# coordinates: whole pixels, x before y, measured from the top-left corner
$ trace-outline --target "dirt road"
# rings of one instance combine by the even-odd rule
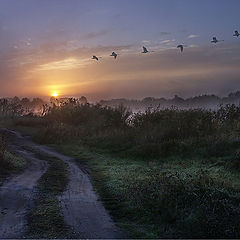
[[[24,150],[23,146],[28,145],[28,141],[19,134],[9,131],[8,131],[11,141],[11,149],[29,161],[29,166],[25,171],[18,175],[14,175],[7,179],[0,188],[0,238],[21,238],[27,230],[26,213],[27,215],[28,211],[32,206],[34,198],[34,187],[36,186],[37,182],[47,169],[47,162],[37,159],[32,152]]]
[[[40,152],[43,154],[58,158],[68,164],[68,172],[69,182],[66,191],[58,198],[60,202],[65,223],[71,227],[73,236],[80,238],[121,238],[122,236],[121,232],[115,225],[108,213],[105,209],[103,205],[99,200],[97,195],[94,190],[90,180],[88,174],[80,169],[72,158],[61,154],[48,147],[36,144],[17,133],[10,130],[10,133],[15,140],[13,142],[13,148],[23,156],[27,157],[31,162],[30,166],[21,175],[12,177],[5,182],[0,189],[0,208],[3,213],[0,213],[0,238],[7,237],[15,238],[21,236],[24,232],[26,228],[26,224],[25,217],[27,210],[31,204],[32,194],[33,189],[37,181],[47,168],[47,164],[34,156],[35,151]],[[20,146],[25,147],[27,146],[27,149],[33,149],[33,152],[27,151],[23,151]],[[12,223],[12,219],[14,219],[14,224]]]

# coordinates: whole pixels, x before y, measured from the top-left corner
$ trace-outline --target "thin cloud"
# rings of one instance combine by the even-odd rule
[[[195,47],[199,47],[199,45],[193,44],[189,45],[188,47],[194,48]]]
[[[198,35],[192,34],[187,37],[188,39],[197,38],[200,36]]]
[[[163,32],[165,31],[161,32],[160,31],[160,35],[170,35],[172,33],[168,32]]]
[[[166,39],[168,40],[164,40],[159,43],[161,44],[167,44],[177,41],[174,39]]]
[[[121,96],[124,97],[138,97],[142,94],[158,96],[177,91],[187,95],[194,92],[197,87],[200,92],[217,90],[220,91],[226,87],[238,88],[239,77],[239,44],[219,44],[218,49],[211,45],[204,47],[195,47],[190,45],[183,54],[180,55],[175,45],[172,50],[169,46],[174,45],[175,39],[166,39],[162,41],[152,42],[149,50],[155,50],[153,54],[142,56],[140,52],[142,51],[141,45],[96,46],[91,48],[83,47],[78,47],[78,41],[68,39],[45,41],[40,45],[36,45],[34,40],[33,46],[28,48],[15,44],[11,41],[10,49],[0,56],[1,63],[0,70],[1,78],[0,82],[2,87],[0,94],[10,95],[23,94],[41,94],[47,92],[51,83],[61,86],[65,85],[62,90],[66,94],[78,91],[88,94],[93,94],[96,98],[101,94],[104,96],[111,93],[113,97]],[[117,61],[113,61],[109,56],[112,51],[115,51],[121,55]],[[94,54],[104,57],[99,64],[90,59]],[[74,48],[69,48],[69,44],[77,44]],[[4,41],[8,43],[8,37]],[[76,87],[71,85],[76,83]],[[13,46],[19,46],[15,49]]]
[[[164,40],[159,43],[163,43],[163,44],[171,42],[171,40]]]
[[[83,39],[88,39],[88,40],[103,36],[107,35],[110,31],[111,33],[111,30],[104,30],[97,32],[93,32],[86,34],[88,35],[83,36]]]
[[[152,41],[148,40],[143,40],[142,43],[144,44],[148,44]]]
[[[58,61],[51,62],[44,64],[40,65],[34,70],[37,71],[41,71],[58,70],[70,70],[82,67],[84,67],[89,64],[89,59],[80,59],[72,58],[68,58]]]
[[[142,93],[145,95],[159,96],[178,91],[185,95],[191,94],[198,89],[198,93],[209,91],[216,92],[230,85],[232,88],[238,86],[239,67],[234,57],[239,56],[239,44],[237,45],[220,46],[217,49],[210,46],[200,47],[192,47],[187,49],[183,55],[178,53],[178,49],[171,49],[160,51],[142,58],[137,55],[133,55],[121,56],[117,65],[115,62],[109,61],[101,65],[97,64],[90,65],[88,71],[88,77],[92,79],[97,79],[101,84],[101,89],[93,84],[89,87],[96,97],[100,94],[104,96],[111,92],[111,97],[139,97]],[[226,58],[222,58],[228,53],[232,57]]]

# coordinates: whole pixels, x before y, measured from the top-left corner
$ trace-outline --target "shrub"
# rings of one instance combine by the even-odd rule
[[[142,113],[132,114],[122,106],[115,108],[105,107],[98,104],[85,104],[79,105],[74,102],[70,102],[59,107],[53,106],[44,117],[23,117],[17,120],[15,124],[35,127],[40,129],[36,137],[41,143],[62,142],[76,139],[95,148],[105,149],[111,152],[122,152],[121,155],[129,154],[131,156],[145,159],[160,158],[174,155],[178,155],[183,157],[196,155],[201,156],[212,156],[221,157],[231,153],[239,143],[240,120],[240,107],[232,105],[221,106],[219,110],[215,111],[196,109],[183,110],[170,108],[171,109],[149,109]]]

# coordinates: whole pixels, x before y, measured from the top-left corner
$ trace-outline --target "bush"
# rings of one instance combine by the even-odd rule
[[[212,156],[221,157],[231,153],[239,143],[240,120],[240,107],[232,105],[221,106],[219,110],[214,111],[199,109],[180,110],[171,108],[162,110],[158,108],[154,110],[149,109],[143,113],[131,114],[127,109],[122,106],[115,108],[105,107],[98,104],[88,104],[80,105],[72,102],[59,107],[55,106],[49,110],[48,114],[42,117],[23,117],[15,122],[19,125],[31,126],[40,129],[35,138],[42,143],[51,143],[62,142],[77,139],[83,143],[97,148],[119,153],[123,156],[127,154],[131,156],[145,159],[160,158],[174,155],[178,155],[183,157],[196,155],[201,156]]]
[[[103,194],[109,191],[111,197],[122,203],[124,211],[118,209],[118,213],[132,217],[134,224],[147,224],[154,228],[154,236],[165,238],[237,238],[240,234],[239,220],[240,208],[239,203],[240,199],[238,182],[239,178],[238,174],[240,167],[239,153],[240,107],[232,105],[223,106],[216,111],[198,109],[182,110],[177,109],[153,110],[148,109],[145,113],[131,114],[121,106],[115,109],[98,105],[78,105],[72,103],[52,108],[46,116],[39,118],[29,117],[22,119],[18,123],[36,127],[38,132],[35,138],[42,143],[67,143],[68,148],[72,140],[77,140],[78,144],[72,144],[73,154],[78,156],[79,143],[95,149],[117,155],[119,157],[107,161],[103,158],[97,159],[95,163],[100,166],[94,174],[110,174],[110,179]],[[117,161],[120,167],[113,168]],[[136,161],[142,158],[146,161]],[[121,205],[114,205],[115,209]],[[105,166],[100,164],[105,161]],[[101,187],[105,185],[101,181]],[[210,169],[209,171],[201,169]]]

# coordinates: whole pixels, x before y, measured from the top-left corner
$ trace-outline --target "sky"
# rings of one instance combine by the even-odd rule
[[[240,37],[233,36],[235,30],[240,31],[240,0],[234,0],[68,0],[0,0],[0,97],[24,96],[33,97],[46,97],[56,92],[61,96],[84,96],[93,101],[104,99],[120,98],[139,99],[150,96],[157,97],[170,97],[176,94],[183,97],[187,97],[200,94],[212,94],[225,95],[232,91],[240,90]],[[223,41],[215,44],[210,42],[214,36]],[[142,55],[142,46],[146,46],[151,52]],[[120,55],[116,60],[109,56],[114,51]],[[184,44],[184,53],[176,47],[180,44]],[[91,59],[93,55],[100,56],[99,61]]]

